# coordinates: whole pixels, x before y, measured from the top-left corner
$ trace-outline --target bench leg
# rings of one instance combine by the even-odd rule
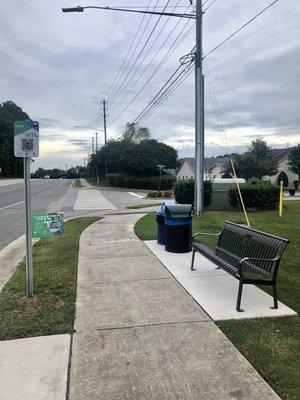
[[[236,311],[241,312],[245,311],[240,308],[241,304],[242,291],[243,287],[243,281],[240,281],[239,284],[238,294],[236,307]]]
[[[278,300],[277,293],[276,284],[277,283],[273,284],[273,294],[274,306],[269,308],[273,309],[278,309]]]
[[[195,249],[193,249],[192,255],[191,270],[194,271],[196,270],[194,267],[195,251]]]

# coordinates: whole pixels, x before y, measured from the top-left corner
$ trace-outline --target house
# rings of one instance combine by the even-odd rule
[[[275,149],[271,150],[271,155],[278,163],[278,174],[271,176],[265,176],[261,179],[265,182],[270,182],[273,184],[279,184],[282,180],[284,183],[284,187],[292,188],[296,188],[298,185],[298,175],[289,170],[288,161],[288,157],[289,153],[293,148],[286,148],[284,149]]]
[[[219,179],[223,177],[226,172],[226,167],[230,159],[228,156],[224,156],[220,157],[204,158],[204,179],[207,180]],[[195,178],[196,162],[195,158],[185,158],[182,163],[177,173],[177,180],[189,180]],[[230,176],[225,175],[229,178]]]
[[[271,157],[275,159],[278,163],[278,173],[273,176],[264,176],[261,181],[277,184],[282,180],[285,187],[294,188],[298,181],[298,176],[289,170],[288,165],[288,155],[291,149],[286,148],[284,149],[275,149],[271,150]],[[205,158],[204,163],[204,180],[211,180],[231,177],[227,170],[227,165],[230,160],[230,156],[217,156],[219,157]],[[185,158],[182,163],[177,173],[177,180],[189,180],[195,178],[196,163],[195,158]],[[254,178],[249,181],[254,182],[259,181]]]

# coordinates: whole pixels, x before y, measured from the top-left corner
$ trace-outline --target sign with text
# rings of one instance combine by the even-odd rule
[[[26,120],[24,121],[14,121],[14,153],[15,157],[39,157],[39,123],[35,121]]]
[[[55,237],[64,235],[64,214],[60,212],[61,213],[56,213],[34,214],[32,216],[32,237],[36,238]]]

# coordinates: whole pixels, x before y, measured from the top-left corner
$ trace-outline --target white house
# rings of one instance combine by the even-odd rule
[[[283,149],[283,151],[273,150],[274,153],[272,154],[274,157],[278,162],[278,172],[276,175],[270,176],[264,176],[261,180],[270,182],[274,184],[279,184],[281,180],[283,181],[286,187],[291,188],[295,188],[295,182],[298,182],[298,175],[289,170],[288,161],[288,154],[290,150],[288,149]]]
[[[205,167],[204,176],[204,180],[211,180],[218,179],[222,178],[226,171],[225,169],[227,164],[229,160],[229,157],[225,156],[224,157],[210,158],[205,158],[204,163],[204,169]],[[177,180],[187,180],[194,179],[195,175],[196,163],[195,158],[185,158],[180,168],[177,173]]]

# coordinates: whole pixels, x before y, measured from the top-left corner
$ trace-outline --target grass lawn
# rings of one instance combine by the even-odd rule
[[[111,187],[110,183],[103,178],[101,178],[99,179],[99,183],[97,183],[97,179],[95,178],[85,178],[85,180],[93,186],[106,187]]]
[[[34,295],[31,299],[26,297],[25,263],[23,261],[0,294],[0,340],[4,340],[35,336],[68,333],[72,332],[75,312],[78,251],[80,234],[88,226],[100,218],[78,218],[65,223],[65,236],[60,238],[41,239],[34,247],[33,253],[34,283]]]
[[[157,206],[158,209],[161,204],[162,206],[162,203],[155,203],[154,201],[154,203],[136,205],[125,207],[128,209],[136,209],[147,208]]]
[[[74,187],[78,188],[82,187],[82,185],[80,179],[76,178],[74,182]]]
[[[290,400],[300,400],[300,328],[299,317],[283,317],[281,318],[269,318],[246,320],[234,320],[217,322],[220,328],[240,350],[277,392],[282,398]],[[282,218],[278,218],[278,212],[272,211],[249,213],[250,222],[253,227],[266,232],[289,239],[291,241],[281,262],[277,283],[279,300],[299,313],[300,307],[300,201],[286,201],[284,214]],[[208,212],[202,217],[194,217],[193,222],[193,232],[202,231],[216,233],[220,230],[225,220],[240,223],[244,223],[243,215],[238,212]],[[155,214],[149,214],[138,221],[135,226],[135,232],[142,240],[151,240],[156,239],[156,231]],[[262,289],[270,293],[269,288],[262,287]],[[211,243],[212,238],[206,242]]]

